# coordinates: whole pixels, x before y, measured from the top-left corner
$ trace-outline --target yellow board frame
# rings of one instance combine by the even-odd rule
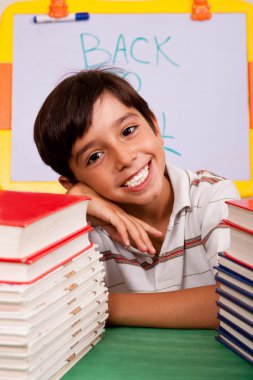
[[[164,12],[177,13],[191,13],[192,0],[141,0],[137,1],[117,0],[114,1],[100,0],[67,0],[69,13],[85,12],[96,13],[144,13],[160,13]],[[242,197],[248,197],[253,196],[253,6],[247,2],[232,0],[208,0],[211,7],[211,12],[216,13],[246,13],[247,17],[247,38],[249,73],[249,117],[250,171],[250,179],[246,181],[234,181]],[[15,14],[47,14],[50,4],[50,0],[38,0],[40,1],[21,2],[10,5],[3,13],[0,28],[0,64],[12,64],[13,60],[13,23]],[[41,191],[61,193],[65,191],[57,182],[21,182],[11,181],[11,129],[1,130],[0,124],[0,189],[19,190]]]

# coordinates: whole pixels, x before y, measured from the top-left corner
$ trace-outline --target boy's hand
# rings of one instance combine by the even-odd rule
[[[91,224],[100,226],[109,234],[112,239],[125,246],[130,246],[130,244],[137,247],[140,251],[152,254],[156,253],[149,236],[159,237],[163,234],[160,231],[146,223],[128,214],[112,202],[102,197],[86,185],[79,183],[69,189],[67,193],[69,194],[89,196],[91,200],[88,205],[87,213]]]

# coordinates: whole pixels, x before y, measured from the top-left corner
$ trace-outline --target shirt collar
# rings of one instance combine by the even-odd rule
[[[170,179],[174,194],[174,201],[172,213],[173,216],[177,215],[181,210],[187,207],[191,208],[190,189],[190,179],[189,175],[186,171],[171,164],[166,163],[166,167],[167,173]]]

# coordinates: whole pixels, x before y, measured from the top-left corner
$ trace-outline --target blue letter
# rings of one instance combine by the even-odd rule
[[[111,59],[111,55],[110,52],[104,49],[97,47],[100,45],[100,41],[99,38],[92,34],[88,33],[82,33],[81,36],[82,52],[83,50],[84,64],[85,68],[92,68],[105,64],[109,63]],[[98,63],[89,64],[88,61],[87,57],[88,53],[95,53],[97,52],[102,52],[107,58],[98,62]],[[91,39],[95,40],[95,45],[87,49],[85,47],[84,40],[86,37],[90,37]]]
[[[116,61],[116,57],[118,52],[121,51],[124,53],[126,63],[129,63],[127,57],[125,42],[124,38],[122,34],[120,34],[118,38],[118,39],[114,55],[113,60],[113,65]],[[122,38],[122,42],[123,46],[122,48],[119,48],[119,45]]]
[[[159,62],[159,53],[161,53],[165,58],[166,59],[171,63],[176,66],[180,66],[172,60],[161,50],[161,46],[167,43],[171,38],[172,37],[167,37],[167,39],[161,43],[159,44],[155,35],[154,38],[157,50],[157,56],[156,63],[158,66]]]
[[[134,48],[134,45],[139,41],[143,41],[147,43],[148,43],[148,40],[146,38],[138,37],[140,38],[136,38],[132,43],[130,49],[130,53],[132,57],[135,61],[139,62],[140,63],[147,64],[151,63],[149,61],[145,61],[137,58],[135,57],[133,52]]]
[[[164,112],[162,112],[162,138],[165,139],[174,139],[174,136],[168,135],[166,135],[166,117]],[[182,154],[177,151],[172,149],[168,146],[164,146],[166,145],[163,146],[164,150],[168,151],[179,156],[182,156],[180,155]]]

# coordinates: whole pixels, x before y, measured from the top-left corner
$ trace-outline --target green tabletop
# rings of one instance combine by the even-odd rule
[[[171,380],[253,380],[253,366],[215,340],[216,330],[181,330],[119,327],[107,328],[102,340],[61,379],[69,380]]]

